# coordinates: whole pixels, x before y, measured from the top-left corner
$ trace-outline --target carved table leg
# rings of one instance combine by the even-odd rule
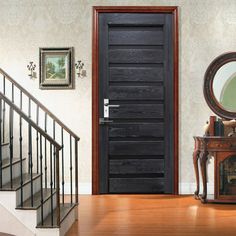
[[[194,193],[194,195],[195,199],[199,199],[199,169],[198,165],[199,155],[200,151],[196,149],[195,151],[194,149],[193,156],[193,161],[195,173],[196,179],[196,189]]]
[[[209,152],[205,150],[200,153],[200,160],[201,170],[203,185],[203,194],[201,196],[201,200],[204,204],[206,202],[207,192],[207,175],[206,166]]]

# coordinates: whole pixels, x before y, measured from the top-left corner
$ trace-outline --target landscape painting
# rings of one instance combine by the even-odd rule
[[[66,78],[66,69],[67,59],[66,55],[49,55],[45,57],[46,61],[45,63],[46,69],[46,80],[65,80]]]

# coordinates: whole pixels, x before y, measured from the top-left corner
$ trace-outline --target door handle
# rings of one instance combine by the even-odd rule
[[[113,120],[111,120],[103,118],[99,118],[99,123],[100,125],[105,124],[113,123]]]
[[[106,106],[110,108],[111,107],[115,107],[113,108],[117,107],[120,107],[120,105],[116,105],[104,104],[104,106]]]
[[[119,105],[114,105],[116,104],[112,105],[114,104],[109,104],[109,99],[104,99],[104,118],[109,118],[109,108],[117,108],[121,106]]]

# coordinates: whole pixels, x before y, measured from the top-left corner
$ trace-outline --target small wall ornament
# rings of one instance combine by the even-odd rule
[[[75,62],[75,66],[77,73],[78,78],[84,78],[86,75],[86,70],[82,69],[84,68],[84,62],[83,64],[81,60],[78,60],[76,64]]]
[[[31,78],[29,79],[32,79],[36,78],[36,71],[35,73],[36,64],[33,64],[35,63],[31,61],[30,63],[29,61],[29,65],[28,63],[27,68],[30,72],[31,73],[27,75]]]

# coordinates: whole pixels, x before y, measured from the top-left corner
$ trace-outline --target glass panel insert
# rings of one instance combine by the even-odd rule
[[[231,156],[220,163],[219,169],[220,173],[220,195],[236,195],[236,156]]]

